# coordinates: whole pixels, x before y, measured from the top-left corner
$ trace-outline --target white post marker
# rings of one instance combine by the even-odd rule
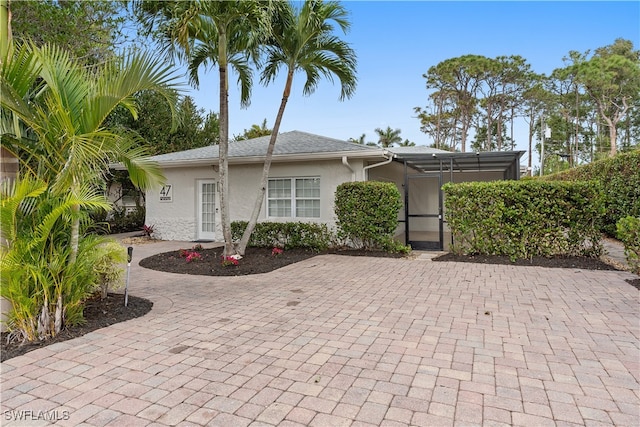
[[[132,260],[133,247],[129,246],[127,249],[127,277],[125,287],[125,295],[124,306],[126,307],[128,304],[128,288],[130,273],[131,260]]]

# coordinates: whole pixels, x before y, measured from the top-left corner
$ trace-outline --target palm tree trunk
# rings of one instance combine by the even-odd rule
[[[11,14],[10,9],[9,0],[0,0],[0,59],[4,61],[8,51],[8,49],[12,35],[11,28]]]
[[[228,104],[228,83],[226,49],[227,39],[225,31],[220,31],[218,47],[219,51],[219,71],[220,77],[219,81],[220,99],[219,156],[219,172],[220,194],[221,220],[224,242],[225,242],[224,251],[225,256],[233,255],[234,251],[231,231],[229,202],[228,198],[229,194],[228,159],[228,129],[229,125]]]
[[[244,232],[241,240],[238,246],[237,251],[240,255],[244,255],[252,233],[256,225],[264,200],[271,163],[279,129],[290,93],[293,79],[293,70],[289,70],[281,102],[270,138],[269,144],[265,158],[261,180],[251,217]]]
[[[79,227],[80,223],[79,216],[79,212],[80,208],[79,205],[73,205],[72,208],[73,217],[72,220],[70,240],[71,251],[69,259],[69,264],[73,264],[76,260],[79,246]]]

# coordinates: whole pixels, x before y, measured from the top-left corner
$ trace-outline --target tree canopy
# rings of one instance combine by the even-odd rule
[[[617,153],[618,147],[625,149],[637,145],[640,128],[640,55],[629,40],[618,39],[613,44],[582,53],[573,51],[564,59],[568,65],[555,70],[548,76],[534,73],[525,59],[519,56],[503,56],[492,58],[476,55],[467,55],[448,59],[429,68],[426,74],[427,106],[414,108],[421,125],[421,130],[433,139],[433,147],[466,152],[471,138],[471,149],[482,151],[513,149],[516,143],[513,131],[516,119],[523,118],[529,125],[530,163],[534,138],[540,141],[534,147],[541,151],[543,125],[551,127],[551,137],[546,140],[546,152],[553,156],[557,167],[565,167]]]

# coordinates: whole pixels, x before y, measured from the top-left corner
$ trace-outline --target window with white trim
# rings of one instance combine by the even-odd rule
[[[291,218],[320,218],[320,177],[314,177],[312,178],[277,178],[269,179],[268,183],[267,202],[267,211],[268,217]]]

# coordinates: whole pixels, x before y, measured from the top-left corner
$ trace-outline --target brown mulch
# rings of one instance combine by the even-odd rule
[[[153,303],[146,299],[129,295],[126,308],[124,304],[124,294],[109,293],[103,301],[98,293],[86,301],[84,311],[85,324],[66,327],[56,336],[45,341],[30,342],[23,344],[16,342],[8,342],[8,332],[1,333],[0,350],[0,360],[4,361],[37,349],[56,343],[79,337],[101,328],[145,315],[152,309]]]
[[[201,258],[187,263],[185,256],[181,256],[180,251],[172,251],[151,256],[140,261],[139,265],[146,268],[173,273],[212,276],[237,276],[266,273],[270,272],[285,266],[323,254],[338,254],[354,256],[403,257],[403,254],[390,254],[385,252],[356,250],[349,249],[341,250],[317,251],[306,249],[286,249],[279,255],[272,255],[272,248],[257,248],[253,247],[247,248],[244,258],[240,259],[237,265],[222,266],[222,247],[210,249],[204,249],[197,251]]]
[[[534,257],[531,259],[520,259],[512,262],[509,257],[503,256],[475,255],[456,255],[448,253],[432,259],[435,261],[442,261],[463,262],[522,266],[534,266],[556,268],[571,268],[591,270],[619,270],[616,266],[609,264],[598,258],[584,257]],[[640,290],[640,278],[628,279],[625,281]]]
[[[187,263],[184,257],[180,257],[180,250],[158,254],[139,261],[142,267],[168,272],[212,276],[236,276],[267,273],[290,264],[323,254],[335,254],[353,256],[365,256],[401,258],[405,255],[357,250],[333,250],[320,252],[301,249],[285,250],[282,254],[274,256],[271,249],[259,248],[248,248],[244,258],[239,261],[238,266],[223,267],[221,263],[221,248],[199,250],[202,260]],[[46,341],[25,344],[7,343],[7,334],[3,332],[0,347],[2,361],[24,354],[30,351],[55,343],[78,337],[103,327],[145,315],[151,310],[153,302],[129,295],[128,306],[124,308],[124,294],[110,294],[106,300],[100,300],[99,295],[88,300],[84,312],[86,324],[66,328],[56,337]],[[436,261],[447,261],[561,268],[574,268],[594,270],[616,270],[614,266],[609,265],[598,259],[579,257],[534,258],[530,260],[519,260],[513,263],[506,257],[484,256],[457,256],[450,253],[432,259]],[[626,281],[640,290],[640,278]]]

